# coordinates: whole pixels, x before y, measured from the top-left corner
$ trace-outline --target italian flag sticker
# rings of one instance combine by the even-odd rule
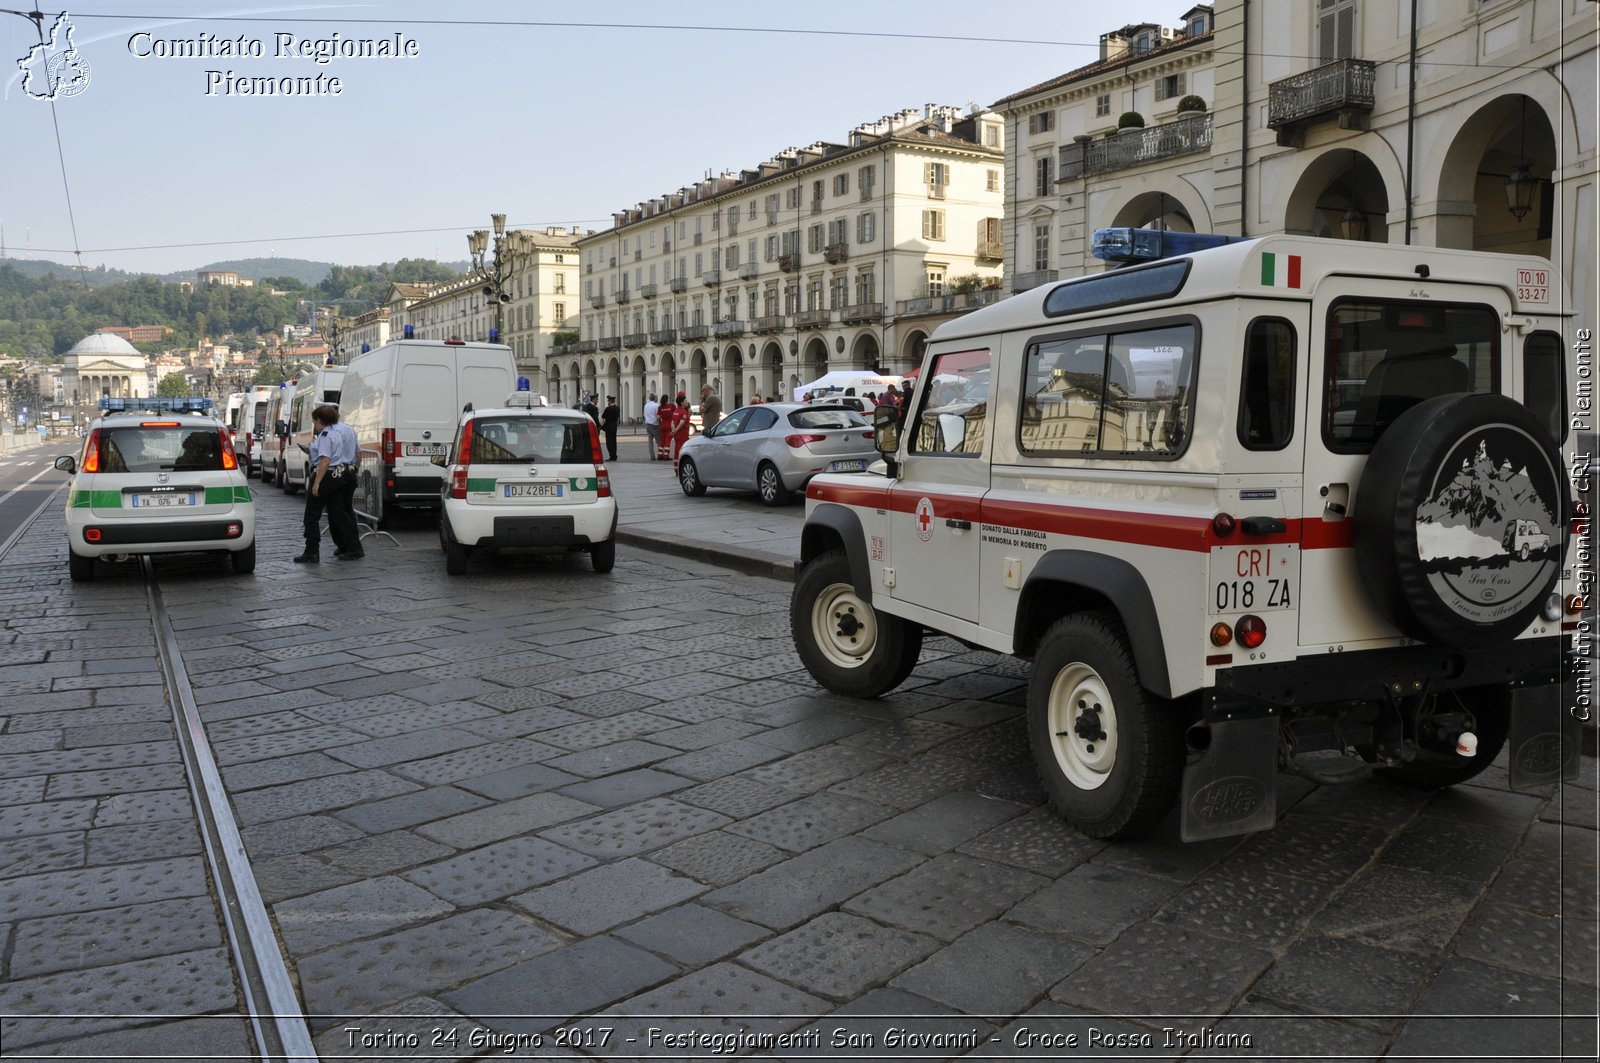
[[[1276,253],[1263,253],[1262,259],[1261,282],[1263,286],[1297,288],[1301,287],[1301,256]]]

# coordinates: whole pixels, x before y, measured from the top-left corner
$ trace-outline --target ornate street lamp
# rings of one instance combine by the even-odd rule
[[[1523,95],[1521,103],[1521,119],[1519,123],[1519,162],[1509,173],[1505,187],[1508,210],[1520,224],[1531,210],[1533,197],[1539,181],[1533,176],[1526,159],[1527,97]]]
[[[504,305],[511,301],[508,285],[515,266],[508,259],[506,233],[506,215],[502,213],[491,214],[493,230],[493,259],[487,263],[484,258],[490,249],[490,232],[481,229],[468,234],[468,245],[474,270],[481,274],[485,282],[481,290],[486,299],[494,304],[495,322],[489,337],[491,342],[502,342]]]

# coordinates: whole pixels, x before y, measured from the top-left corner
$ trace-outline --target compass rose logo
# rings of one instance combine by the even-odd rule
[[[76,96],[88,87],[90,80],[89,64],[75,47],[73,40],[74,30],[67,12],[62,12],[55,21],[48,41],[31,47],[27,55],[17,61],[18,68],[23,71],[22,91],[31,98],[47,101]]]

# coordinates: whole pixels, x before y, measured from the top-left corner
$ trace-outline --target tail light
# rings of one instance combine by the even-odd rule
[[[462,426],[456,442],[455,458],[457,463],[453,467],[451,472],[449,494],[452,499],[463,500],[467,497],[467,482],[473,444],[474,422],[469,418]],[[385,430],[384,437],[385,445],[393,450],[393,430]]]
[[[101,438],[101,429],[96,428],[91,431],[86,444],[81,471],[88,473],[98,473],[100,469],[99,455]]]
[[[827,437],[821,434],[808,433],[804,434],[796,433],[785,436],[785,442],[791,449],[799,449],[811,443],[817,443],[825,441]]]
[[[1248,649],[1255,649],[1264,643],[1267,632],[1264,620],[1258,616],[1250,614],[1241,617],[1237,623],[1235,631],[1236,637],[1240,645]]]
[[[396,460],[397,449],[394,428],[385,428],[382,432],[380,444],[380,455],[383,463],[392,465]]]
[[[609,473],[604,463],[598,426],[590,418],[589,425],[589,434],[591,442],[592,462],[595,468],[597,491],[597,496],[603,498],[612,496],[609,480]]]
[[[870,440],[875,439],[875,431],[869,428],[864,434],[863,438]]]
[[[238,465],[233,445],[226,428],[222,428],[218,430],[221,446],[221,465],[224,470],[236,470]]]

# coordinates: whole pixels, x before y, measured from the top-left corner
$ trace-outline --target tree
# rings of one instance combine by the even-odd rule
[[[181,398],[189,396],[193,389],[185,375],[178,372],[172,372],[161,378],[157,388],[157,394],[161,396]]]

